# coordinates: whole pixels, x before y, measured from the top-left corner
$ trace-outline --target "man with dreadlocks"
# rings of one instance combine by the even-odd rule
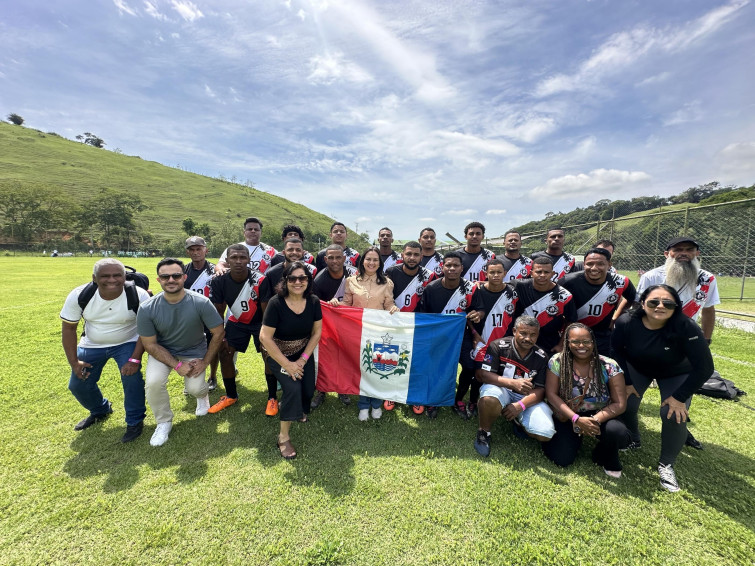
[[[583,436],[597,437],[598,441],[592,452],[592,461],[603,467],[605,473],[614,478],[621,477],[622,467],[619,458],[619,450],[626,448],[630,442],[630,434],[625,424],[615,418],[625,412],[624,375],[620,366],[612,359],[599,355],[595,337],[590,328],[581,323],[574,323],[566,328],[564,350],[551,358],[548,365],[545,388],[547,400],[554,412],[556,433],[551,440],[542,444],[545,455],[557,465],[565,467],[573,463],[581,446]]]

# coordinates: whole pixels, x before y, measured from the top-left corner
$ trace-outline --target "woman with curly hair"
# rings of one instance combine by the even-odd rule
[[[629,445],[630,437],[627,427],[616,417],[622,414],[626,407],[623,372],[618,364],[610,358],[599,355],[596,339],[590,328],[578,322],[566,327],[563,352],[554,355],[549,361],[545,388],[547,400],[554,412],[556,433],[551,440],[542,444],[545,455],[556,464],[565,467],[573,463],[582,444],[583,436],[596,437],[598,441],[592,452],[592,461],[603,467],[606,474],[614,478],[621,477],[622,467],[619,458],[619,451]]]
[[[711,353],[700,327],[682,312],[682,303],[676,290],[667,284],[649,286],[640,296],[639,305],[618,319],[612,337],[611,352],[624,371],[626,383],[627,409],[622,418],[629,430],[632,442],[630,448],[640,448],[640,438],[637,413],[643,396],[652,381],[656,380],[661,397],[661,450],[658,469],[661,487],[671,492],[679,491],[679,487],[673,466],[686,440],[688,413],[692,395],[710,377],[714,368]]]

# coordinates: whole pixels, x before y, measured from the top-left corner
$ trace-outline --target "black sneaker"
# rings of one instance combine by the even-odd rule
[[[628,444],[626,448],[620,449],[621,452],[632,450],[637,450],[641,448],[641,442],[642,441],[638,440],[636,441],[632,441]]]
[[[688,430],[685,445],[697,450],[703,450],[704,448],[701,442],[697,440]]]
[[[490,452],[490,433],[489,433],[481,429],[477,431],[476,437],[474,443],[474,448],[481,456],[485,457],[489,456]]]
[[[319,407],[324,402],[325,398],[325,394],[324,392],[316,391],[314,396],[311,402],[311,409],[315,409]]]
[[[458,415],[465,420],[469,419],[468,418],[466,405],[464,401],[458,401],[452,406],[452,410]]]
[[[426,407],[426,413],[427,417],[431,419],[435,419],[437,417],[438,413],[438,407]]]
[[[133,441],[141,435],[143,430],[143,422],[140,422],[135,425],[128,425],[126,431],[122,437],[120,442],[125,443]]]
[[[80,431],[90,427],[91,426],[108,418],[112,412],[112,403],[108,402],[107,412],[103,414],[95,415],[91,414],[77,423],[74,428],[75,431]]]
[[[348,395],[344,394],[339,394],[338,397],[341,402],[346,406],[350,405],[351,403],[351,399]]]

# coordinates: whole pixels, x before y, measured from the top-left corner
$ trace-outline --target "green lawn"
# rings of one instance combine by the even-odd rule
[[[656,469],[660,438],[658,390],[650,390],[642,407],[643,448],[624,456],[624,478],[612,481],[590,462],[587,448],[575,465],[565,471],[547,462],[534,441],[519,441],[505,423],[495,425],[491,458],[481,459],[472,448],[476,422],[464,422],[444,408],[436,422],[410,415],[404,407],[376,422],[359,423],[355,406],[343,407],[332,394],[307,425],[294,425],[291,435],[300,454],[292,463],[279,458],[274,442],[278,420],[264,417],[265,387],[257,354],[240,356],[240,403],[219,414],[195,418],[194,401],[183,398],[181,382],[173,375],[169,386],[176,415],[170,441],[160,449],[148,446],[155,421],[149,409],[144,436],[127,446],[118,443],[123,430],[122,392],[115,367],[108,367],[101,382],[116,411],[109,420],[77,434],[71,428],[85,413],[67,390],[68,369],[60,344],[59,310],[68,291],[89,278],[92,260],[85,258],[4,258],[0,258],[0,312],[5,350],[0,362],[3,441],[0,445],[0,564],[558,564],[750,564],[755,553],[755,352],[753,335],[718,328],[713,346],[718,369],[752,394],[737,402],[696,397],[692,403],[693,432],[706,446],[702,453],[685,448],[676,467],[683,490],[675,495],[660,490]],[[135,266],[152,276],[156,260],[135,260]]]

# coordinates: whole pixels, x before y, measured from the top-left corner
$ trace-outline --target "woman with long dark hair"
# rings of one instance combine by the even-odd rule
[[[343,302],[333,299],[329,303],[336,305],[343,305],[369,309],[387,310],[392,314],[399,311],[394,302],[393,291],[394,284],[392,280],[386,277],[383,272],[383,262],[378,247],[370,247],[360,255],[357,267],[357,274],[347,277]],[[379,419],[382,415],[382,400],[366,396],[360,395],[358,403],[359,413],[359,420],[364,421],[369,420],[370,410],[373,419]]]
[[[637,416],[642,397],[652,381],[656,380],[662,399],[660,413],[662,419],[661,438],[661,450],[658,469],[661,487],[674,493],[680,489],[673,466],[687,438],[688,411],[692,395],[713,373],[713,362],[709,347],[699,326],[682,312],[682,303],[674,287],[663,284],[650,286],[640,296],[639,305],[618,319],[612,336],[611,353],[623,369],[626,382],[627,408],[622,418],[630,431],[633,448],[640,448],[640,436]]]
[[[624,380],[622,370],[613,359],[599,355],[597,342],[591,329],[580,322],[566,327],[564,349],[550,359],[546,376],[546,398],[554,412],[556,433],[548,442],[542,443],[543,450],[547,457],[560,466],[567,466],[573,463],[582,444],[583,436],[596,437],[598,441],[592,452],[592,460],[603,468],[605,473],[614,478],[621,478],[622,468],[619,458],[619,451],[629,445],[630,437],[627,428],[617,417],[625,411]]]
[[[283,393],[280,414],[281,420],[277,443],[281,456],[286,459],[294,459],[297,454],[291,443],[289,434],[292,421],[307,422],[315,384],[315,372],[313,352],[320,339],[322,328],[322,313],[319,300],[312,292],[312,275],[302,262],[296,261],[285,268],[282,278],[276,289],[278,293],[271,298],[264,314],[260,336],[260,341],[269,354],[270,369],[281,385]]]

